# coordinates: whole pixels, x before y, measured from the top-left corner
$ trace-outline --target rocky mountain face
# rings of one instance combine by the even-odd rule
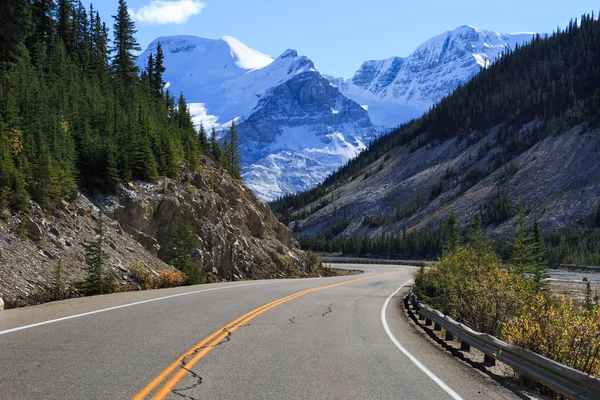
[[[351,79],[330,79],[337,85],[343,94],[367,108],[373,124],[381,131],[386,131],[422,114],[461,84],[465,83],[481,70],[492,63],[508,49],[514,50],[516,45],[531,41],[534,33],[503,34],[466,25],[432,38],[421,45],[408,57],[393,57],[383,60],[366,61]]]
[[[316,70],[311,60],[293,50],[287,50],[275,59],[248,48],[235,39],[227,37],[215,40],[186,36],[177,36],[156,39],[139,58],[138,64],[142,67],[160,42],[165,54],[165,80],[169,82],[169,89],[176,93],[183,92],[189,102],[195,122],[209,128],[214,127],[222,133],[233,119],[238,122],[243,143],[241,151],[244,182],[263,200],[268,201],[282,195],[310,188],[359,152],[377,135],[367,114],[359,105],[345,97]]]
[[[239,123],[239,132],[241,140],[240,152],[243,162],[243,175],[245,183],[262,199],[274,199],[288,193],[309,189],[320,182],[340,165],[363,150],[376,133],[365,110],[357,104],[343,96],[332,84],[316,71],[310,70],[297,74],[289,80],[269,90],[261,99],[251,114]]]
[[[371,164],[364,172],[342,183],[324,198],[306,206],[297,215],[312,209],[317,211],[298,221],[299,235],[312,236],[331,231],[333,227],[345,226],[338,236],[365,236],[375,237],[385,232],[393,232],[437,226],[451,210],[455,212],[458,220],[463,227],[472,222],[481,210],[506,194],[513,204],[521,200],[532,211],[526,216],[529,222],[538,219],[543,230],[571,227],[576,220],[589,221],[600,196],[600,129],[590,130],[580,125],[556,135],[549,136],[473,185],[468,183],[477,169],[485,170],[493,158],[502,151],[494,139],[497,127],[472,144],[455,138],[413,150],[421,137],[417,138],[411,143],[393,148],[388,155]],[[491,224],[486,229],[492,237],[509,236],[515,225],[514,218],[498,224]],[[382,226],[375,227],[362,223],[366,216],[380,216],[386,219]],[[529,126],[524,126],[521,133],[525,135]],[[402,214],[398,219],[399,205]],[[344,218],[349,223],[342,226]],[[324,201],[327,205],[318,209]]]
[[[269,201],[286,194],[303,191],[316,185],[332,172],[359,153],[377,135],[418,116],[491,63],[507,49],[530,40],[533,34],[501,34],[469,26],[463,26],[427,41],[408,57],[392,57],[386,60],[365,62],[353,77],[347,80],[323,75],[317,70],[311,60],[289,49],[275,59],[249,48],[236,39],[228,37],[217,40],[188,36],[163,37],[156,39],[138,59],[138,65],[143,68],[149,55],[161,43],[165,55],[165,78],[174,94],[183,92],[189,103],[196,123],[223,131],[233,119],[239,123],[242,140],[243,180],[261,200]]]
[[[95,235],[95,221],[99,215],[99,207],[104,207],[107,244],[105,248],[109,256],[107,267],[117,272],[120,287],[124,289],[135,287],[128,275],[128,268],[137,259],[155,275],[167,267],[167,250],[172,230],[187,208],[193,216],[193,224],[201,246],[196,250],[195,259],[204,272],[213,274],[217,280],[234,280],[307,276],[312,273],[312,267],[303,252],[297,248],[289,229],[275,219],[268,208],[253,195],[251,191],[225,173],[210,160],[204,158],[201,172],[191,174],[182,182],[164,180],[154,184],[133,182],[123,185],[121,196],[89,198],[78,192],[73,202],[63,202],[56,209],[44,210],[34,203],[31,216],[4,214],[0,221],[0,296],[9,307],[35,303],[40,300],[40,293],[49,287],[58,259],[62,260],[64,282],[70,284],[85,277],[84,242]]]

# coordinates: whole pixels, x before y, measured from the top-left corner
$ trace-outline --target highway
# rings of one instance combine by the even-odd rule
[[[519,397],[482,373],[460,362],[431,343],[411,325],[401,311],[401,299],[411,281],[412,268],[389,265],[342,265],[334,267],[364,270],[363,274],[326,278],[233,282],[149,291],[132,292],[68,300],[20,309],[0,311],[0,399],[246,399],[515,399]]]

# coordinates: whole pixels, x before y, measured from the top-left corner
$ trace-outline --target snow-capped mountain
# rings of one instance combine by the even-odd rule
[[[312,67],[307,70],[296,74],[290,79],[272,88],[261,98],[251,114],[239,123],[244,182],[262,199],[273,199],[286,194],[309,189],[323,180],[341,165],[358,154],[376,136],[376,132],[365,110],[356,103],[341,94],[338,89]],[[288,51],[280,57],[297,57],[297,53]]]
[[[506,49],[531,40],[533,33],[500,34],[470,26],[463,26],[428,40],[407,57],[392,57],[385,60],[365,62],[352,78],[346,80],[323,75],[315,68],[311,60],[289,49],[275,59],[245,45],[235,38],[209,39],[192,36],[172,36],[157,38],[137,60],[142,69],[160,42],[165,56],[165,80],[174,94],[184,93],[196,123],[223,131],[232,120],[237,120],[242,143],[241,148],[244,182],[263,200],[267,201],[286,194],[309,189],[362,150],[376,135],[418,116],[499,57]]]
[[[466,25],[432,38],[421,45],[408,57],[392,57],[385,60],[366,61],[351,79],[329,78],[337,86],[343,94],[367,108],[372,122],[381,131],[388,130],[408,120],[419,116],[451,92],[460,84],[465,83],[484,68],[496,60],[507,48],[514,49],[516,45],[528,42],[532,39],[533,33],[523,33],[503,34],[477,28],[473,26]]]
[[[231,120],[237,120],[242,145],[240,149],[242,160],[244,182],[263,200],[271,200],[281,195],[307,189],[322,181],[328,174],[359,153],[377,134],[365,110],[345,96],[316,70],[311,60],[290,49],[275,59],[247,47],[237,40],[229,37],[218,40],[207,39],[190,36],[174,36],[157,38],[138,59],[138,66],[143,67],[160,42],[165,56],[166,71],[163,77],[174,94],[183,92],[190,106],[195,122],[221,130],[225,129]]]

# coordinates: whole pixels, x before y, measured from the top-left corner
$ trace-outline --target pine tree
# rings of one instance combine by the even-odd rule
[[[155,66],[154,65],[154,58],[152,53],[150,53],[147,63],[145,71],[145,77],[150,81],[150,85],[152,83],[151,80],[153,79]]]
[[[164,55],[161,44],[159,42],[157,46],[155,61],[153,72],[150,76],[151,88],[154,95],[158,98],[162,98],[163,94],[163,88],[164,84],[163,79],[163,74],[166,69],[164,66]]]
[[[539,222],[535,219],[533,226],[530,240],[531,246],[531,264],[528,268],[528,271],[531,275],[533,280],[534,286],[536,290],[544,290],[547,286],[547,279],[549,276],[547,272],[546,249],[544,238],[539,226]]]
[[[32,19],[34,26],[34,30],[28,47],[31,51],[36,43],[40,43],[48,49],[54,41],[55,23],[54,15],[56,11],[56,5],[54,0],[34,0],[32,3]]]
[[[98,76],[101,77],[108,74],[109,69],[108,66],[108,48],[109,38],[108,27],[101,20],[98,12],[97,11],[90,22],[91,26],[92,26],[90,35],[91,37],[91,61],[90,70]]]
[[[528,270],[532,263],[533,254],[532,256],[531,236],[525,221],[525,211],[522,202],[519,207],[519,211],[517,219],[517,234],[513,240],[512,249],[510,256],[511,268],[514,273],[523,274]]]
[[[486,255],[492,251],[492,242],[484,235],[483,230],[483,221],[481,215],[477,215],[475,222],[470,225],[467,235],[468,242],[476,253],[478,257],[479,261]]]
[[[113,50],[112,69],[117,79],[124,88],[130,88],[133,84],[137,75],[138,69],[135,63],[136,56],[135,52],[142,50],[135,38],[135,25],[129,13],[125,0],[119,0],[117,15],[112,16],[115,21],[113,28],[114,35],[113,44]]]
[[[101,208],[96,223],[96,236],[85,243],[85,260],[88,273],[84,287],[86,294],[91,295],[110,293],[114,290],[115,284],[115,277],[111,272],[105,270],[104,265],[109,255],[104,250],[105,235],[104,220],[104,213]]]
[[[0,3],[0,15],[2,19],[0,26],[0,67],[2,63],[15,61],[20,53],[20,45],[25,36],[25,25],[23,19],[27,2],[23,0],[2,0]]]
[[[460,227],[458,224],[456,216],[454,212],[450,212],[447,217],[444,225],[443,236],[443,249],[444,253],[452,253],[456,251],[461,244],[461,236]]]
[[[63,299],[64,295],[64,291],[65,287],[62,276],[63,268],[62,259],[59,259],[55,268],[53,271],[53,275],[52,280],[50,284],[50,295],[52,300],[59,300]]]
[[[58,37],[63,43],[68,53],[71,54],[75,47],[75,38],[72,19],[73,11],[73,0],[58,0],[57,21],[57,33]]]
[[[211,152],[216,162],[220,163],[221,161],[222,155],[222,151],[217,139],[216,134],[216,132],[214,126],[211,130],[210,144]]]
[[[206,132],[202,122],[201,121],[200,126],[198,133],[199,147],[202,153],[205,154],[209,154],[210,152],[210,144],[209,144]]]
[[[241,179],[241,159],[239,155],[239,138],[237,132],[237,128],[234,121],[232,121],[224,141],[224,156],[225,162],[224,167],[230,172],[233,177],[237,179]]]
[[[187,284],[196,284],[201,283],[202,275],[199,267],[194,260],[194,255],[200,244],[193,224],[194,218],[190,210],[186,209],[172,231],[169,248],[169,259],[171,264],[185,275]]]

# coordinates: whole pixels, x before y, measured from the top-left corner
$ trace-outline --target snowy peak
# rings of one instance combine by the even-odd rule
[[[503,34],[487,30],[483,30],[474,26],[468,25],[464,25],[452,31],[446,32],[427,41],[417,48],[415,52],[408,57],[413,61],[420,61],[417,66],[423,68],[427,68],[435,65],[453,62],[462,58],[472,56],[479,65],[485,67],[487,62],[493,62],[505,49],[509,48],[513,49],[517,43],[521,44],[531,40],[534,33],[525,33]]]
[[[155,53],[159,42],[165,55],[166,78],[178,92],[191,85],[198,86],[212,85],[216,82],[234,78],[256,68],[263,68],[273,62],[273,58],[248,47],[235,38],[226,36],[221,39],[210,39],[193,36],[182,35],[178,36],[160,37],[153,41],[146,50],[138,59],[138,65],[143,68],[146,64],[150,53]]]
[[[428,40],[421,45],[408,57],[393,57],[383,60],[373,60],[365,62],[351,79],[329,79],[339,87],[341,92],[368,109],[370,117],[379,130],[385,131],[420,115],[433,105],[449,94],[459,85],[465,83],[478,73],[482,67],[486,67],[495,61],[508,48],[514,49],[516,45],[528,42],[533,38],[534,33],[524,33],[504,34],[482,29],[469,25],[464,25],[453,30],[443,33]]]
[[[237,39],[229,36],[223,36],[221,40],[227,43],[230,49],[230,53],[236,64],[240,68],[249,70],[264,67],[270,64],[273,60],[271,57],[248,47]]]

